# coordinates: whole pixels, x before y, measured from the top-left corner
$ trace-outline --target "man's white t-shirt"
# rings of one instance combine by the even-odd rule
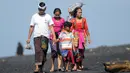
[[[44,36],[48,38],[49,38],[49,27],[47,27],[54,24],[52,20],[52,17],[48,14],[42,15],[42,16],[37,13],[33,15],[31,21],[30,26],[34,26],[34,37],[38,37],[43,35]]]

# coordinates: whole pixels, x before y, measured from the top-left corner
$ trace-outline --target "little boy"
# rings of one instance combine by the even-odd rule
[[[64,28],[60,34],[59,37],[60,45],[61,53],[63,60],[63,65],[66,71],[70,71],[68,70],[69,64],[70,63],[72,63],[74,65],[75,64],[74,60],[73,51],[74,50],[73,47],[73,39],[74,37],[71,31],[70,30],[70,29],[72,25],[70,22],[66,21],[64,24]]]

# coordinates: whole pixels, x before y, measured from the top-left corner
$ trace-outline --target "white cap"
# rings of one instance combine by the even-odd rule
[[[43,9],[47,8],[46,7],[45,3],[44,2],[40,2],[38,5],[38,8]],[[41,6],[42,5],[44,6]]]

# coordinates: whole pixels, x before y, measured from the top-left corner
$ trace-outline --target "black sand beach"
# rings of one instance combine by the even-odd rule
[[[127,47],[130,48],[130,44],[127,45],[113,46],[111,47],[103,46],[92,49],[86,50],[85,55],[84,63],[84,67],[85,67],[83,71],[79,72],[76,71],[74,72],[71,73],[108,73],[104,71],[104,67],[102,63],[109,61],[117,61],[130,60],[130,49],[127,49]],[[30,55],[26,56],[17,56],[4,58],[0,58],[0,73],[33,73],[34,65],[34,55]],[[48,55],[48,58],[44,68],[46,72],[49,72],[51,65],[50,59],[50,55]],[[62,73],[57,71],[55,72],[53,73]],[[130,73],[128,72],[122,72],[125,73]],[[57,69],[57,67],[54,68]],[[70,72],[65,72],[68,73]]]

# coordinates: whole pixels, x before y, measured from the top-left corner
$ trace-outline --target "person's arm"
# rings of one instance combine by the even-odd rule
[[[54,30],[53,25],[50,25],[49,27],[52,33],[53,37],[53,41],[57,42],[56,41],[56,38]]]
[[[75,51],[74,40],[74,35],[72,31],[72,37],[71,35],[72,41],[72,50]]]
[[[58,37],[57,41],[60,41],[58,42],[62,41],[63,35],[62,30]]]
[[[34,30],[34,26],[30,26],[29,31],[28,38],[29,39],[25,42],[30,43],[30,41],[32,34]]]
[[[54,28],[53,29],[54,23],[52,18],[49,14],[48,17],[48,21],[49,23],[48,24],[50,29],[53,36],[53,39],[52,39],[55,43],[56,41],[56,37],[55,33]]]
[[[75,51],[74,41],[74,37],[72,40],[72,50]]]
[[[35,24],[34,23],[34,16],[32,16],[29,29],[28,38],[26,42],[29,43],[30,43],[30,41],[32,34],[33,33]]]
[[[64,18],[62,18],[62,21],[61,32],[64,28],[64,22],[65,22]]]
[[[87,35],[88,43],[90,44],[91,43],[90,34]]]
[[[91,42],[90,35],[87,22],[85,18],[84,20],[85,20],[84,24],[85,22],[85,28],[86,36],[88,40],[89,45]]]

